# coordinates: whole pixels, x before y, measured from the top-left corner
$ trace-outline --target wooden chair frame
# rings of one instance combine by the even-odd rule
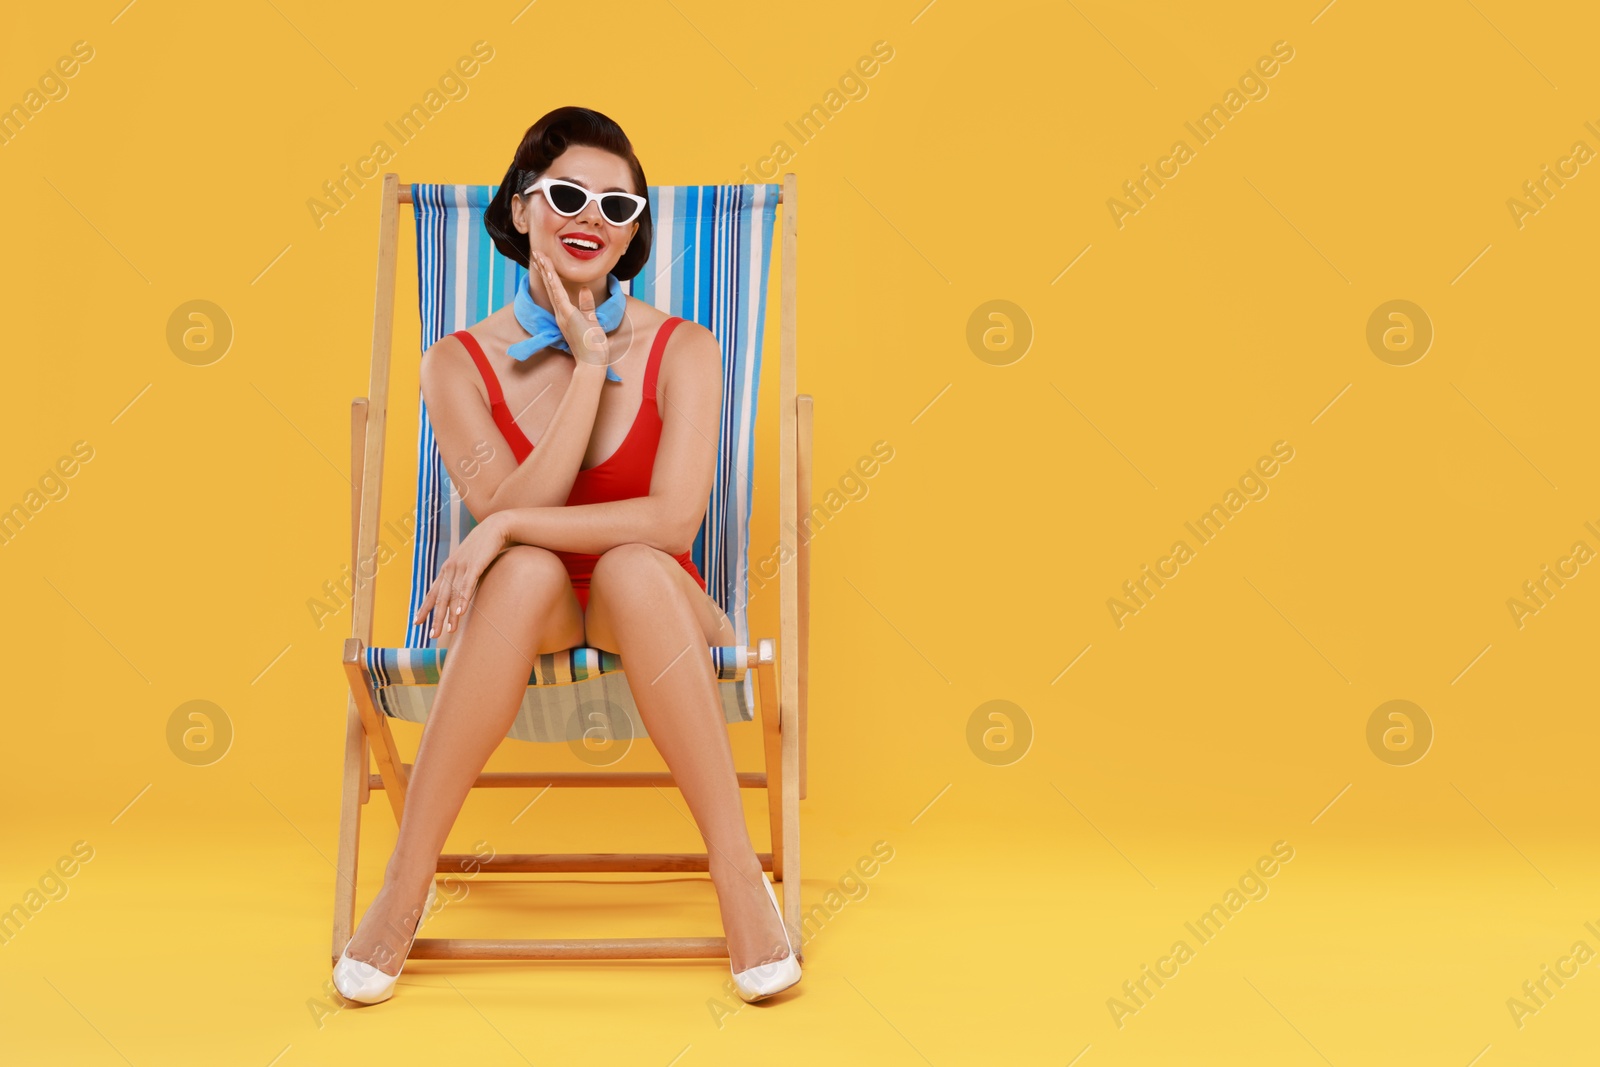
[[[781,554],[779,580],[779,641],[752,641],[749,660],[756,675],[763,734],[765,772],[738,772],[739,787],[766,790],[772,850],[756,854],[782,891],[782,913],[797,955],[801,959],[799,801],[806,796],[806,725],[809,611],[809,547],[798,523],[811,509],[812,396],[796,394],[797,175],[789,172],[782,181],[781,320],[779,375],[779,526],[797,536],[796,552]],[[411,203],[411,187],[389,172],[383,180],[369,396],[355,398],[351,407],[353,629],[341,657],[349,686],[331,959],[336,962],[353,933],[361,812],[373,789],[384,790],[398,825],[403,812],[411,765],[403,762],[362,663],[373,634],[376,573],[366,577],[358,561],[374,558],[377,550],[394,319],[399,206]],[[566,940],[455,939],[418,937],[410,958],[492,959],[716,958],[728,956],[725,938],[691,937]],[[462,854],[441,854],[436,871],[455,873],[469,860],[490,872],[708,872],[708,854],[702,853],[526,854],[498,855],[488,860]],[[472,788],[673,786],[671,773],[588,772],[480,773]]]

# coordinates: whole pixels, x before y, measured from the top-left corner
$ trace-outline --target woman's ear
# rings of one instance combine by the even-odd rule
[[[524,234],[528,233],[528,220],[525,202],[522,197],[512,194],[511,199],[511,214],[513,226],[516,231]]]

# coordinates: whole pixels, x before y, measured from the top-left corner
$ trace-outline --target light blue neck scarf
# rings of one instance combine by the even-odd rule
[[[531,295],[526,270],[518,269],[519,280],[513,307],[518,323],[532,336],[510,346],[507,354],[521,362],[548,346],[571,352],[553,313],[538,304]],[[623,319],[627,297],[620,282],[614,274],[607,274],[608,296],[595,310],[599,324],[608,334],[617,329]],[[607,380],[619,382],[623,381],[612,366],[607,366]]]

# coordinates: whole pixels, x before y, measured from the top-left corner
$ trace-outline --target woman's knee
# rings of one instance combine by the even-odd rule
[[[484,585],[506,586],[523,596],[560,592],[571,583],[563,561],[553,551],[542,547],[529,545],[513,545],[496,557],[485,571],[481,580]]]
[[[614,547],[601,554],[594,565],[592,581],[602,581],[608,584],[619,581],[632,583],[649,576],[669,573],[663,567],[664,562],[676,563],[662,551],[642,543],[626,543]]]

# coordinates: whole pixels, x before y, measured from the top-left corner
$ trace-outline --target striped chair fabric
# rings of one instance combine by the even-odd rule
[[[706,515],[690,552],[707,588],[735,626],[737,646],[709,648],[726,722],[753,720],[754,696],[744,649],[748,644],[748,555],[755,426],[773,232],[780,185],[650,186],[647,192],[655,228],[653,252],[640,274],[623,285],[631,295],[671,314],[700,323],[716,335],[723,352],[723,401],[717,469]],[[483,225],[483,212],[496,192],[496,186],[415,184],[411,187],[416,225],[422,352],[444,335],[470,326],[511,301],[527,278],[526,269],[497,252]],[[476,523],[445,471],[424,403],[419,396],[418,482],[411,590],[404,648],[368,648],[365,665],[384,715],[421,723],[429,713],[447,654],[427,632],[431,618],[410,622],[444,561]],[[617,654],[582,647],[539,657],[508,737],[537,742],[571,742],[601,729],[636,738],[646,734]]]

